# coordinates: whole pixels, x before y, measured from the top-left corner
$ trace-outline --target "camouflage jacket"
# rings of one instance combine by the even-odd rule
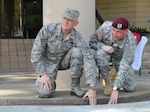
[[[86,80],[86,84],[96,83],[96,65],[93,57],[89,47],[85,41],[82,37],[80,33],[75,30],[77,29],[73,29],[71,33],[62,41],[61,30],[61,24],[59,23],[52,23],[42,27],[37,36],[34,42],[31,54],[31,61],[35,69],[39,76],[40,76],[47,73],[46,68],[44,61],[44,60],[51,61],[52,63],[51,68],[49,68],[53,73],[53,71],[59,64],[61,60],[68,51],[70,49],[73,47],[78,47],[81,49],[83,56],[84,69]]]
[[[89,42],[89,46],[93,49],[95,50],[100,49],[102,45],[107,45],[119,48],[120,53],[124,53],[122,55],[122,60],[121,58],[119,69],[117,75],[117,79],[114,84],[114,85],[118,85],[116,86],[118,87],[122,86],[120,85],[123,80],[125,80],[126,74],[128,74],[129,70],[133,69],[132,68],[131,66],[134,60],[134,57],[136,45],[136,39],[133,35],[131,31],[129,30],[127,34],[123,39],[118,42],[115,42],[112,38],[111,29],[112,31],[112,22],[108,21],[104,22],[96,31],[96,32],[100,32],[102,37],[102,39],[100,42],[97,38],[96,33],[92,35]]]

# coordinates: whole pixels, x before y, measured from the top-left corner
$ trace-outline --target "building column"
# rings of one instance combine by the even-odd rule
[[[66,8],[72,8],[78,10],[80,12],[79,23],[77,27],[76,28],[81,34],[85,39],[88,43],[91,33],[92,35],[95,31],[95,0],[43,0],[43,24],[47,24],[53,22],[61,22],[62,16]],[[58,72],[57,81],[56,79],[57,86],[56,90],[70,90],[70,86],[71,82],[70,77],[68,69],[67,71],[64,71]],[[81,87],[86,87],[85,82],[85,76],[84,74],[81,80]]]

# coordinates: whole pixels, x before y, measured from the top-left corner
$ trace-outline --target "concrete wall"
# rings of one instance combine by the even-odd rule
[[[52,22],[61,22],[62,16],[66,8],[72,8],[76,9],[80,12],[79,23],[77,27],[76,28],[83,36],[87,41],[89,40],[89,36],[94,32],[95,32],[95,0],[62,0],[64,1],[56,0],[43,0],[43,23],[46,24]]]

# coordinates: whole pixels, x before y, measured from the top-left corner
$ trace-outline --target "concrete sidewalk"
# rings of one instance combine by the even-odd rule
[[[94,106],[84,105],[72,106],[68,105],[62,106],[63,105],[51,106],[47,106],[41,105],[43,106],[35,105],[31,105],[17,106],[19,105],[11,106],[0,106],[0,112],[150,112],[150,101],[146,101],[144,102],[132,103],[128,103],[112,105],[98,105]]]
[[[70,91],[56,91],[53,97],[51,98],[47,98],[43,99],[39,98],[36,98],[36,88],[35,84],[36,76],[35,72],[2,72],[4,73],[0,73],[0,105],[89,105],[88,100],[83,100],[80,98],[75,97],[70,95]],[[140,76],[137,75],[137,88],[136,92],[126,92],[120,91],[119,94],[119,99],[118,103],[140,102],[143,101],[150,101],[150,73],[147,71],[142,71],[142,75]],[[98,105],[103,104],[107,104],[109,97],[107,97],[103,96],[103,89],[98,85],[102,83],[100,82],[98,82],[97,99]]]

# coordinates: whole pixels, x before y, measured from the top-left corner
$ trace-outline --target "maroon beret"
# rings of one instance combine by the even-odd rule
[[[128,29],[129,23],[127,19],[120,17],[116,19],[115,19],[112,24],[112,26],[118,29],[125,30],[123,29]]]

